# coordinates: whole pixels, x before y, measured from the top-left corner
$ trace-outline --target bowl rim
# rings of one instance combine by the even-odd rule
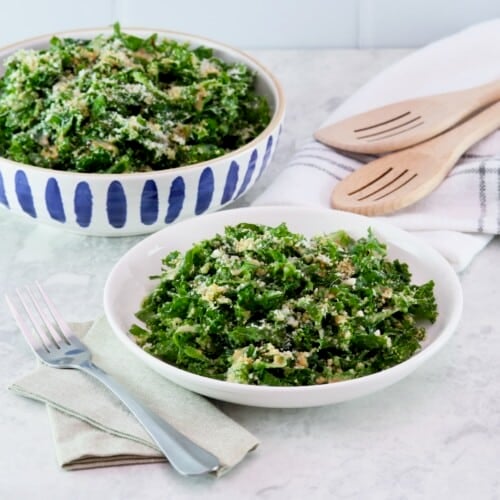
[[[5,163],[14,168],[37,172],[42,174],[74,177],[76,175],[85,179],[99,179],[106,180],[120,178],[136,178],[166,175],[170,175],[175,172],[184,172],[188,170],[197,170],[209,166],[213,166],[237,155],[241,155],[254,148],[266,137],[270,135],[282,123],[285,114],[286,102],[282,86],[276,77],[267,67],[254,57],[240,49],[214,39],[181,31],[157,28],[135,27],[120,27],[124,33],[138,34],[142,33],[157,34],[166,38],[183,39],[187,42],[195,42],[216,49],[220,50],[226,54],[232,54],[245,63],[247,62],[254,66],[253,70],[263,77],[269,83],[276,100],[276,107],[267,126],[252,140],[239,148],[224,154],[202,162],[165,169],[142,172],[108,173],[86,172],[79,172],[46,168],[19,162],[0,156],[0,163]],[[0,47],[0,61],[3,62],[5,58],[18,50],[27,48],[38,43],[48,42],[53,37],[63,37],[70,38],[79,34],[90,37],[113,32],[113,26],[91,27],[51,32],[28,38]]]

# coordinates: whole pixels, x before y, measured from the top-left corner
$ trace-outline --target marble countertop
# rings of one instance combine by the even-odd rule
[[[53,500],[80,499],[227,499],[231,498],[288,499],[493,499],[500,498],[500,292],[499,239],[495,239],[460,276],[464,291],[465,305],[461,322],[455,335],[442,351],[406,379],[378,393],[349,402],[320,408],[276,410],[220,404],[221,409],[256,435],[262,444],[231,472],[219,479],[181,477],[165,464],[144,465],[71,472],[61,471],[56,462],[46,411],[42,405],[13,395],[7,389],[8,384],[34,367],[34,359],[1,300],[0,307],[0,499],[40,498]],[[46,227],[0,211],[0,286],[2,295],[17,286],[38,279],[44,284],[69,321],[89,320],[102,313],[102,293],[107,274],[119,257],[142,238],[134,237],[108,239],[81,236]],[[253,52],[281,79],[288,102],[287,121],[273,162],[258,183],[237,205],[247,205],[272,181],[300,145],[336,105],[383,68],[407,54],[405,50],[292,50]]]

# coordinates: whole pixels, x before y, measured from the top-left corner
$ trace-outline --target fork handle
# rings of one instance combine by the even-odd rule
[[[220,468],[219,459],[190,440],[165,421],[148,409],[132,395],[127,390],[108,374],[90,361],[77,367],[97,379],[119,398],[142,425],[174,468],[183,475],[198,475],[216,471]]]

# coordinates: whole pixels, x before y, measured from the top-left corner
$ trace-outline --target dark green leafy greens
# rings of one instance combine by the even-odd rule
[[[274,227],[242,223],[225,229],[225,233],[199,243],[183,254],[176,250],[165,257],[158,285],[145,299],[137,317],[145,323],[146,329],[134,324],[130,330],[143,349],[164,361],[197,374],[238,383],[291,386],[329,383],[371,374],[405,361],[417,351],[426,334],[421,320],[436,321],[437,311],[433,280],[421,285],[412,284],[408,264],[387,258],[385,245],[378,241],[370,231],[366,237],[355,240],[343,231],[308,239],[290,231],[285,224]]]
[[[85,172],[107,172],[114,173],[166,169],[212,159],[246,144],[260,133],[270,121],[270,110],[266,99],[255,92],[255,74],[242,63],[227,63],[214,56],[213,51],[203,46],[193,49],[186,44],[160,38],[155,34],[145,39],[121,32],[119,25],[115,25],[114,34],[109,37],[100,36],[90,40],[52,38],[49,48],[41,50],[20,50],[7,59],[4,77],[0,77],[0,156],[24,163],[55,169]]]

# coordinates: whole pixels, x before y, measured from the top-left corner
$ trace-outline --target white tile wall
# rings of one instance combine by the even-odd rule
[[[375,47],[417,47],[477,22],[500,16],[500,0],[249,0],[245,1],[237,0],[0,0],[0,46],[28,37],[57,30],[108,25],[117,20],[124,26],[138,26],[173,29],[202,35],[244,48],[250,48]]]
[[[460,30],[475,23],[500,16],[500,0],[359,0],[360,13],[359,26],[359,47],[415,47],[424,45],[443,36]]]
[[[247,48],[316,47],[321,46],[350,47],[357,45],[358,4],[356,0],[233,0],[119,0],[119,17],[123,25],[154,27],[161,27],[194,33]]]
[[[84,27],[103,26],[111,24],[115,16],[115,0],[0,0],[0,46],[27,38],[51,32]]]

